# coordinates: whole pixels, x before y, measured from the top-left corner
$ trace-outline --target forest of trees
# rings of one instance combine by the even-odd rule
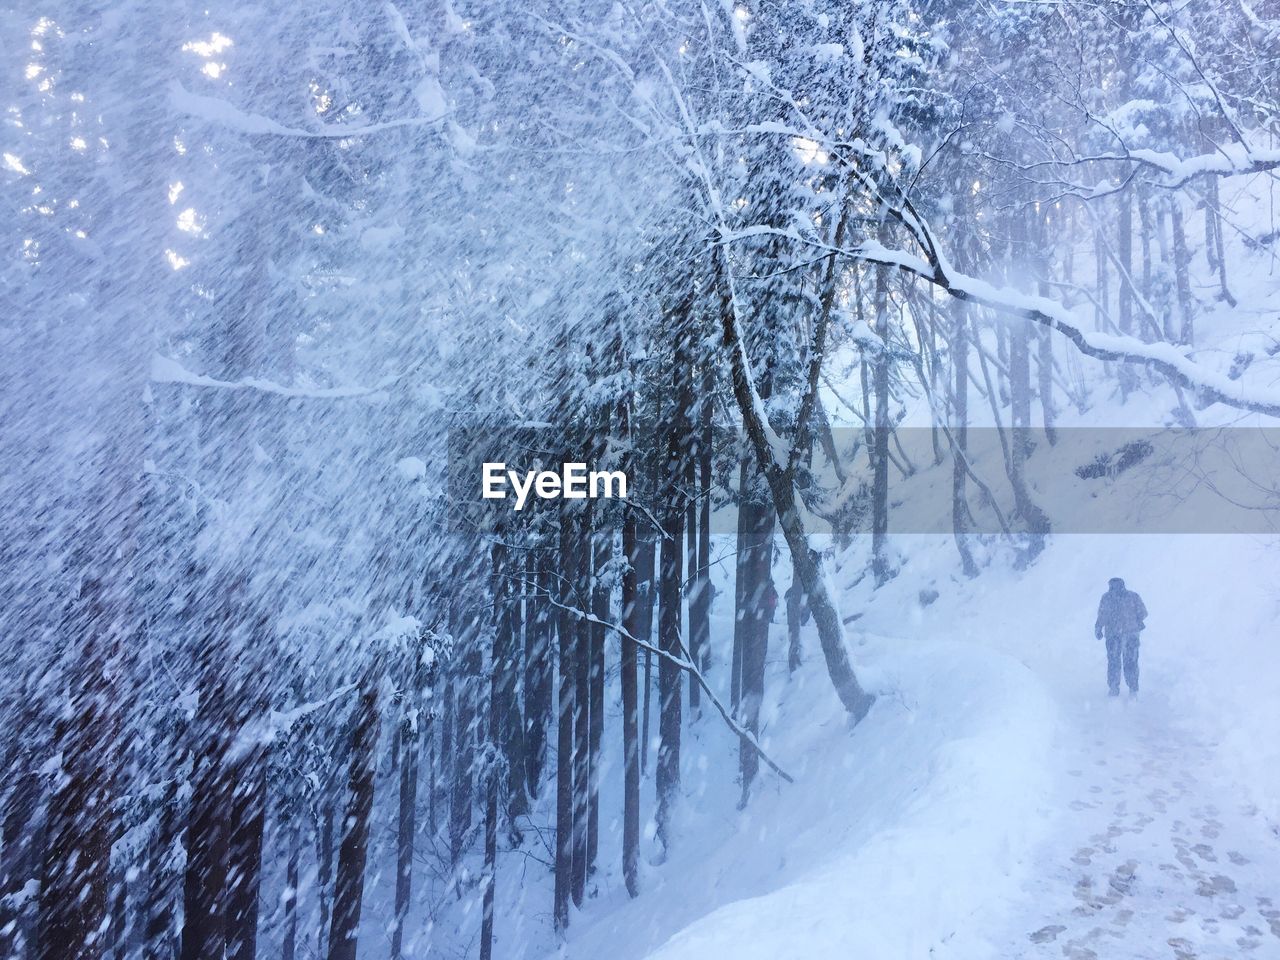
[[[620,847],[626,892],[644,898],[642,850],[678,846],[683,736],[698,717],[732,731],[742,806],[763,777],[791,777],[759,736],[767,659],[803,653],[769,649],[769,624],[787,581],[806,598],[833,694],[856,724],[872,708],[828,574],[834,546],[851,546],[876,584],[896,576],[889,518],[898,482],[926,466],[949,465],[954,543],[965,574],[978,578],[996,549],[1032,563],[1054,527],[1025,478],[1033,427],[1051,440],[1058,416],[1095,400],[1081,369],[1106,364],[1116,396],[1158,396],[1170,423],[1191,426],[1210,404],[1277,416],[1280,396],[1255,375],[1277,351],[1266,338],[1232,358],[1196,353],[1204,316],[1238,289],[1223,244],[1241,236],[1222,184],[1280,169],[1280,10],[1269,0],[960,3],[932,0],[693,3],[423,3],[254,5],[43,0],[2,11],[3,189],[0,614],[5,669],[0,677],[0,956],[49,960],[428,956],[426,927],[473,899],[481,917],[469,954],[503,955],[498,871],[549,874],[549,900],[523,907],[562,935],[593,896],[604,853]],[[637,492],[626,500],[564,501],[468,530],[448,446],[517,436],[532,423],[544,457],[626,470]],[[907,406],[924,399],[932,415],[932,464],[909,457],[896,434]],[[966,456],[968,426],[997,427],[1004,462],[980,473]],[[621,811],[602,804],[602,778],[620,782]],[[734,592],[712,590],[711,570],[724,560]],[[1280,243],[1273,228],[1242,237],[1257,250]],[[712,618],[733,624],[731,641],[715,642]]]

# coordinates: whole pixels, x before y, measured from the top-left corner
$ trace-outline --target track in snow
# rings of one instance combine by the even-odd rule
[[[1017,922],[1001,945],[1001,955],[1009,958],[1087,960],[1237,960],[1243,958],[1280,958],[1280,840],[1249,805],[1236,797],[1219,774],[1213,748],[1178,726],[1169,702],[1143,693],[1141,701],[1106,701],[1100,709],[1072,712],[1060,762],[1067,774],[1060,801],[1064,805],[1053,839],[1036,855],[1027,900],[1016,909]]]

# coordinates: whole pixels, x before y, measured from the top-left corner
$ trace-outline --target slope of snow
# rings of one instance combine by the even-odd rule
[[[1052,778],[1044,761],[1054,726],[1054,710],[1033,676],[1013,660],[971,645],[879,639],[862,649],[862,662],[874,664],[885,693],[871,715],[844,744],[842,732],[812,744],[805,777],[796,788],[768,799],[752,816],[789,824],[762,843],[744,831],[739,844],[711,855],[721,870],[750,869],[752,862],[782,863],[777,889],[723,906],[682,930],[649,956],[669,960],[730,956],[751,960],[791,956],[800,944],[808,956],[924,957],[955,934],[987,897],[1013,894],[1023,878],[1020,852],[1049,827],[1051,815],[1042,802]]]
[[[954,933],[986,898],[1000,891],[1011,897],[1021,882],[1020,852],[1045,833],[1051,818],[1042,801],[1052,780],[1044,759],[1055,722],[1052,704],[1028,670],[1007,656],[967,644],[869,638],[857,652],[865,673],[883,693],[868,718],[851,733],[816,656],[788,683],[784,663],[770,662],[770,698],[762,722],[766,747],[798,780],[792,787],[764,775],[747,810],[739,811],[721,745],[699,756],[703,737],[686,745],[689,764],[674,851],[663,865],[645,864],[643,896],[631,902],[616,888],[576,917],[560,956],[614,958],[781,957],[803,944],[811,956],[923,956]],[[785,638],[774,636],[772,650],[784,650]],[[718,754],[718,769],[706,761]]]

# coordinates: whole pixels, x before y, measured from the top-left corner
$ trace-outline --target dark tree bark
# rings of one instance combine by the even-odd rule
[[[293,811],[288,826],[288,847],[285,882],[288,893],[284,906],[284,912],[281,960],[295,960],[296,955],[298,924],[298,904],[300,873],[301,833],[298,813]]]
[[[421,707],[422,695],[427,686],[429,670],[425,660],[425,641],[419,637],[413,648],[407,686],[402,697],[399,737],[400,772],[397,829],[397,859],[394,926],[392,931],[391,958],[397,960],[402,956],[405,921],[411,898],[414,848],[417,825],[417,804],[420,744],[427,717]]]
[[[574,719],[576,712],[576,651],[578,634],[569,609],[573,603],[571,558],[575,547],[572,524],[567,515],[561,514],[559,550],[563,575],[558,587],[560,607],[558,617],[557,747],[556,820],[553,917],[556,930],[562,932],[568,927],[572,880],[574,769]]]
[[[497,822],[498,816],[498,775],[496,769],[490,769],[486,775],[486,795],[482,921],[480,948],[480,960],[491,960],[493,948],[496,871]]]
[[[591,624],[575,614],[571,625],[577,635],[574,665],[575,691],[574,742],[573,747],[574,769],[574,814],[572,892],[574,905],[580,907],[585,896],[585,884],[588,867],[588,831],[591,773],[590,733],[591,679]],[[585,611],[590,610],[591,574],[591,537],[588,518],[585,511],[579,511],[574,523],[574,546],[572,558],[573,604],[574,610]]]
[[[699,438],[697,456],[699,471],[699,494],[697,576],[694,585],[694,597],[690,617],[690,630],[698,651],[695,663],[704,674],[710,668],[710,617],[712,602],[712,589],[710,577],[710,531],[712,476],[713,418],[713,400],[715,388],[714,366],[710,362],[703,364],[703,377],[699,407]]]
[[[689,394],[685,330],[679,329],[672,365],[673,410],[668,418],[664,470],[664,502],[662,520],[665,533],[660,546],[659,602],[659,647],[676,657],[682,656],[681,625],[685,504],[679,493],[685,473],[684,463],[687,451]],[[657,833],[664,850],[670,851],[672,811],[680,779],[681,703],[682,671],[665,657],[659,663],[660,738],[656,774],[657,806]]]
[[[257,949],[257,934],[267,787],[267,763],[264,749],[260,747],[250,748],[231,765],[234,781],[231,793],[232,804],[230,814],[233,825],[228,853],[227,900],[227,960],[255,960]]]
[[[364,680],[352,722],[351,752],[349,762],[347,807],[345,812],[335,880],[332,922],[329,939],[328,960],[355,960],[357,953],[357,937],[361,913],[365,871],[375,784],[375,750],[379,731],[378,676],[374,668]]]
[[[730,704],[736,715],[742,699],[742,664],[745,636],[748,626],[746,617],[748,608],[746,586],[750,579],[750,568],[748,562],[749,542],[751,531],[751,517],[746,508],[754,475],[749,452],[743,451],[739,464],[738,507],[736,521],[735,556],[735,584],[734,627],[731,656]]]
[[[640,806],[640,756],[638,733],[637,646],[631,638],[640,636],[642,615],[640,610],[638,561],[639,557],[635,513],[628,507],[624,513],[622,531],[622,549],[625,561],[621,585],[621,605],[624,633],[620,642],[624,788],[623,805],[623,868],[624,882],[629,895],[634,898],[639,894],[638,879]],[[630,423],[630,397],[624,397],[618,405],[619,436],[625,453],[623,471],[630,477],[635,460],[632,451],[633,438]]]
[[[332,791],[327,784],[321,801],[322,809],[316,837],[317,843],[317,891],[319,902],[319,924],[316,932],[317,946],[317,955],[325,955],[327,938],[331,926],[333,879],[333,802]]]
[[[187,859],[184,879],[181,960],[221,960],[225,949],[226,933],[226,910],[225,891],[227,878],[229,833],[226,823],[226,813],[230,806],[230,779],[223,767],[229,732],[226,726],[225,691],[221,680],[214,678],[205,682],[197,720],[198,739],[193,768],[186,841]],[[211,651],[216,641],[211,637],[206,641]]]
[[[506,735],[502,728],[506,722],[503,687],[507,684],[502,675],[507,672],[503,659],[504,651],[499,647],[502,621],[509,618],[503,581],[506,572],[503,568],[505,547],[497,545],[494,549],[495,613],[500,628],[495,632],[490,681],[488,747],[486,751],[485,778],[486,796],[481,938],[480,943],[480,960],[491,960],[493,954],[497,839],[499,810],[498,797],[501,779],[498,761],[501,747]]]
[[[0,849],[0,957],[29,957],[33,937],[31,909],[21,906],[20,892],[40,876],[41,868],[37,835],[41,785],[38,769],[38,734],[30,722],[21,724],[10,751],[11,756],[4,781],[7,789],[2,810]],[[23,720],[30,719],[30,711],[22,710]]]
[[[687,585],[686,595],[687,617],[690,628],[687,641],[688,655],[693,663],[699,663],[701,655],[700,636],[692,629],[696,599],[699,590],[698,579],[698,465],[696,461],[697,452],[691,436],[684,465],[684,488],[687,492],[686,501],[685,526],[686,552],[685,562]],[[688,690],[690,717],[697,717],[701,690],[697,683],[689,683]]]
[[[147,887],[142,908],[144,913],[143,928],[143,960],[172,960],[177,953],[177,931],[175,923],[175,889],[179,884],[181,873],[177,865],[182,832],[176,780],[171,780],[162,793],[156,807],[155,819],[156,825],[148,844]],[[161,769],[175,769],[180,765],[175,762],[172,767],[157,765]]]
[[[519,641],[518,603],[513,572],[523,566],[520,561],[510,557],[504,544],[496,544],[492,550],[494,603],[493,690],[495,718],[492,738],[495,748],[502,751],[506,765],[509,822],[526,812],[528,807],[524,784],[524,722],[521,715],[519,687],[524,678],[523,648]]]
[[[528,565],[528,581],[536,585],[536,590],[526,594],[524,619],[525,629],[525,706],[526,790],[531,797],[537,795],[545,767],[547,748],[547,727],[550,717],[552,694],[552,652],[553,624],[549,606],[538,597],[549,594],[551,587],[551,572],[542,554],[531,553]]]
[[[472,823],[473,775],[475,762],[477,713],[475,691],[481,671],[479,660],[479,639],[474,616],[464,600],[456,599],[451,607],[452,633],[463,654],[453,675],[454,697],[454,722],[450,787],[450,858],[455,869],[461,860]],[[458,575],[465,581],[472,579],[465,570]]]
[[[656,571],[658,534],[649,516],[636,519],[636,558],[639,632],[634,634],[635,638],[652,644],[657,597]],[[642,652],[642,709],[639,739],[641,776],[647,774],[651,719],[651,706],[653,687],[652,652],[646,648]],[[643,478],[645,489],[655,489],[657,476],[657,459],[650,451],[641,455],[638,462],[633,461],[637,474]],[[633,438],[645,436],[646,432],[636,423],[638,412],[634,407],[631,411]],[[640,444],[643,450],[652,451],[646,444]]]
[[[107,582],[90,567],[64,623],[64,635],[75,639],[65,685],[67,703],[54,728],[54,746],[61,754],[60,776],[47,804],[42,879],[40,886],[38,956],[43,960],[89,960],[104,954],[111,850],[118,829],[112,797],[119,745],[116,691],[112,689],[113,662],[117,662],[122,598],[112,598]]]
[[[772,578],[772,559],[776,514],[767,499],[757,493],[739,507],[745,516],[748,531],[745,544],[743,601],[742,695],[738,711],[742,724],[754,736],[759,732],[759,714],[764,691],[764,676],[772,611],[768,598],[778,596]],[[745,740],[740,744],[741,806],[746,806],[752,784],[759,768],[759,755],[754,746]],[[759,489],[760,483],[752,483],[753,492]]]
[[[606,629],[604,624],[610,621],[610,591],[607,568],[612,539],[611,531],[599,528],[592,536],[592,566],[591,612],[596,621],[590,624],[590,706],[589,767],[590,771],[587,849],[587,874],[594,872],[598,852],[601,754],[604,732],[606,654]]]

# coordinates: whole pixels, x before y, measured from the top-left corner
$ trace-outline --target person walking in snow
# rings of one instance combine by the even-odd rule
[[[1131,694],[1137,694],[1139,683],[1139,634],[1144,629],[1147,610],[1141,598],[1136,592],[1127,590],[1123,579],[1117,577],[1109,579],[1109,588],[1100,600],[1095,625],[1095,635],[1099,640],[1105,636],[1107,659],[1107,679],[1110,696],[1119,696],[1122,671]]]

